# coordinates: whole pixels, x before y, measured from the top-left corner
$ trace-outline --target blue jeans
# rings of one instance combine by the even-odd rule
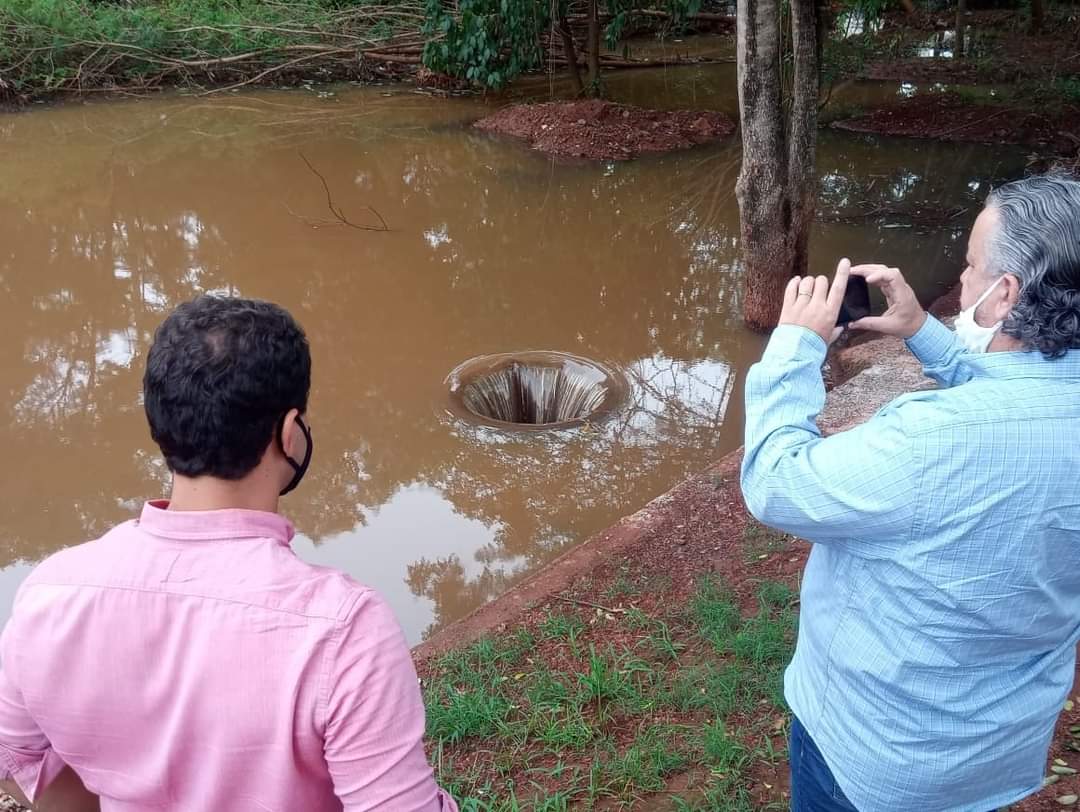
[[[818,748],[797,718],[793,716],[792,721],[789,754],[791,777],[791,812],[858,812],[856,808],[844,795]]]
[[[791,776],[791,812],[858,812],[841,790],[818,748],[797,718],[792,717],[789,753]]]

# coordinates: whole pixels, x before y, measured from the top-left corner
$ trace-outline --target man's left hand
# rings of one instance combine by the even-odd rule
[[[836,326],[850,273],[851,263],[846,257],[839,262],[831,287],[827,277],[792,277],[785,291],[784,301],[779,323],[803,327],[815,332],[829,345],[843,333],[843,328]]]

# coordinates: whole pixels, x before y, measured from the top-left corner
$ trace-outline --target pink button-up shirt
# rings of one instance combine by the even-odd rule
[[[275,810],[302,812],[343,809],[394,812],[457,810],[454,802],[437,787],[423,750],[424,710],[409,650],[392,612],[378,595],[340,572],[305,564],[290,549],[293,527],[277,514],[240,510],[201,512],[168,511],[166,503],[149,503],[138,520],[122,524],[98,540],[59,552],[37,567],[22,586],[0,644],[0,778],[13,778],[32,800],[67,763],[110,812],[122,810]]]

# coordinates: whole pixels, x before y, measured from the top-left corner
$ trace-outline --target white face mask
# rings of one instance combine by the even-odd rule
[[[962,344],[971,353],[984,353],[994,337],[1003,325],[1003,320],[990,327],[984,327],[978,324],[975,319],[976,310],[1005,277],[1001,276],[980,296],[972,306],[961,311],[954,324],[954,330]]]

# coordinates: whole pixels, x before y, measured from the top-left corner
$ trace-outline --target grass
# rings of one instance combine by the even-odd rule
[[[710,577],[701,580],[687,606],[660,617],[636,608],[595,622],[609,624],[602,632],[575,613],[550,612],[532,628],[485,639],[441,657],[425,687],[429,732],[440,782],[453,793],[464,811],[552,810],[631,807],[640,799],[663,794],[675,774],[686,791],[669,799],[671,808],[735,812],[752,809],[752,771],[756,765],[777,760],[777,714],[784,712],[779,679],[792,651],[795,595],[784,583],[764,582],[758,588],[756,610],[743,614],[730,589]]]
[[[20,94],[113,85],[147,87],[162,82],[185,84],[238,81],[262,71],[295,63],[310,76],[324,68],[343,65],[348,54],[333,51],[339,46],[353,46],[352,61],[356,50],[384,40],[398,31],[415,28],[419,4],[402,0],[389,7],[376,0],[286,0],[270,3],[259,0],[141,0],[129,3],[104,0],[4,0],[0,5],[0,94],[7,87]],[[321,54],[312,48],[326,46]]]
[[[772,554],[787,550],[790,546],[790,538],[781,532],[768,527],[754,520],[749,520],[744,529],[742,539],[743,550],[747,563],[768,558]]]

